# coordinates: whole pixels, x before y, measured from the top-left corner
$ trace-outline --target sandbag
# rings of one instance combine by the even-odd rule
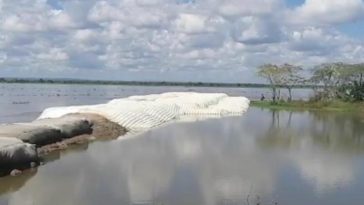
[[[39,147],[42,146],[58,142],[62,140],[62,135],[60,131],[60,130],[47,126],[39,125],[35,125],[28,123],[20,123],[18,124],[13,124],[1,125],[0,128],[0,135],[3,136],[15,138],[22,140],[23,142],[33,144]]]
[[[22,170],[30,167],[32,162],[38,163],[39,159],[35,145],[30,144],[21,142],[11,144],[3,145],[0,146],[0,176],[6,175],[10,173],[13,169],[17,169]],[[4,140],[4,138],[0,137],[0,141]]]
[[[25,142],[36,145],[39,147],[46,145],[51,144],[58,142],[62,140],[62,135],[60,131],[61,130],[46,128],[39,128],[41,129],[36,129],[26,133],[24,133],[18,137],[24,142]]]
[[[62,137],[66,139],[69,138],[84,134],[91,134],[93,130],[92,129],[92,123],[88,120],[84,118],[81,116],[72,115],[68,115],[59,118],[51,119],[44,119],[33,121],[32,124],[35,125],[48,126],[52,128],[60,130]]]

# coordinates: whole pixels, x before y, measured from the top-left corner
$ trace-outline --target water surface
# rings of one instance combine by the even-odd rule
[[[245,204],[330,205],[348,204],[355,205],[363,204],[364,176],[364,118],[361,114],[326,112],[295,112],[264,110],[251,107],[244,116],[194,122],[174,123],[151,130],[136,137],[104,142],[98,142],[73,148],[50,156],[46,164],[22,176],[0,178],[0,204],[19,205],[51,205],[150,204],[181,205],[241,205]],[[90,102],[98,101],[90,97]]]

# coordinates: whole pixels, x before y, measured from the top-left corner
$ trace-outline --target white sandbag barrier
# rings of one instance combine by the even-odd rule
[[[209,117],[239,115],[243,114],[248,109],[250,101],[244,97],[229,97],[228,95],[221,93],[206,93],[184,92],[172,92],[170,93],[157,94],[141,96],[133,96],[126,98],[112,100],[105,104],[82,106],[59,107],[49,108],[44,111],[39,118],[40,119],[61,117],[61,116],[72,113],[91,113],[100,115],[113,122],[114,122],[131,131],[144,130],[150,128],[155,127],[172,120],[177,120],[186,116],[202,116]]]

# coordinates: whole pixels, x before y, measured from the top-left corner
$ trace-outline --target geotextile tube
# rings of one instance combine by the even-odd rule
[[[152,128],[173,120],[178,120],[184,117],[196,116],[197,117],[203,116],[207,118],[210,117],[216,117],[236,115],[241,115],[248,109],[250,101],[244,97],[231,97],[223,93],[205,93],[183,92],[174,92],[170,93],[157,94],[141,96],[133,96],[126,98],[112,100],[104,104],[79,106],[59,107],[49,108],[43,111],[39,119],[50,118],[55,118],[72,113],[92,113],[102,116],[111,121],[116,123],[125,128],[132,131]]]

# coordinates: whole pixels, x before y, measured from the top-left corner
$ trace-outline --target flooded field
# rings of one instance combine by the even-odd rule
[[[134,137],[122,138],[118,140],[92,143],[88,145],[76,146],[70,149],[50,155],[45,165],[17,177],[0,178],[0,205],[50,205],[148,204],[169,205],[264,205],[268,204],[303,205],[332,205],[347,204],[356,205],[363,204],[364,176],[364,116],[360,114],[327,112],[296,112],[264,110],[252,107],[242,116],[194,122],[175,123],[160,127]],[[29,121],[35,119],[45,107],[64,105],[100,103],[112,99],[131,95],[177,91],[225,92],[233,95],[244,95],[250,98],[256,98],[268,90],[197,88],[97,86],[62,85],[0,85],[1,122]],[[307,98],[309,94],[301,93],[303,98]]]

